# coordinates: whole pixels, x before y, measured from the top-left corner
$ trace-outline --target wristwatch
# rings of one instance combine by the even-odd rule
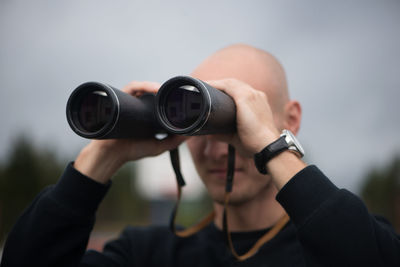
[[[285,129],[277,140],[271,143],[258,153],[257,152],[254,156],[255,165],[259,172],[263,174],[267,174],[266,163],[271,159],[280,153],[287,150],[293,152],[300,158],[304,156],[304,150],[294,135],[291,131]]]

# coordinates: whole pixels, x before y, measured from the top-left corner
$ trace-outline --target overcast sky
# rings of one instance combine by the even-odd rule
[[[381,166],[400,151],[400,121],[399,117],[400,79],[400,1],[227,1],[206,0],[198,1],[77,1],[41,1],[1,0],[0,8],[0,157],[4,158],[11,142],[18,133],[26,132],[40,145],[51,145],[60,153],[73,159],[77,152],[87,141],[76,135],[69,129],[65,116],[65,105],[71,91],[79,84],[88,81],[105,82],[119,88],[133,80],[146,80],[162,82],[176,75],[187,74],[207,56],[216,50],[233,43],[247,43],[271,52],[280,60],[286,70],[292,98],[299,100],[303,106],[303,120],[299,138],[305,148],[309,162],[317,165],[338,185],[357,192],[362,177],[372,166]],[[168,159],[164,158],[161,163],[170,169]],[[156,178],[158,174],[150,171],[145,174]]]

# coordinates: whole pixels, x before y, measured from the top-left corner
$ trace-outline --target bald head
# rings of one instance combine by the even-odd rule
[[[281,65],[272,55],[267,52],[248,45],[239,44],[229,46],[218,51],[207,58],[193,71],[191,75],[202,80],[215,80],[229,78],[234,78],[247,83],[256,89],[266,92],[269,98],[271,107],[275,113],[282,113],[285,104],[289,101],[286,79],[284,71]]]

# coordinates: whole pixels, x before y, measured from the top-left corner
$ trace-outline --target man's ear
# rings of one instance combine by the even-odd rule
[[[298,132],[300,128],[301,120],[301,114],[302,112],[300,103],[297,101],[292,100],[288,102],[285,106],[284,113],[284,127],[289,130],[296,135]]]

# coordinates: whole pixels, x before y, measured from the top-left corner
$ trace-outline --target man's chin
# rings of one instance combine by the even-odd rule
[[[239,206],[243,204],[249,200],[247,199],[239,196],[235,194],[231,193],[231,194],[228,201],[228,205],[233,206]],[[212,196],[213,201],[218,204],[223,206],[225,202],[225,193],[221,194],[217,194]]]

